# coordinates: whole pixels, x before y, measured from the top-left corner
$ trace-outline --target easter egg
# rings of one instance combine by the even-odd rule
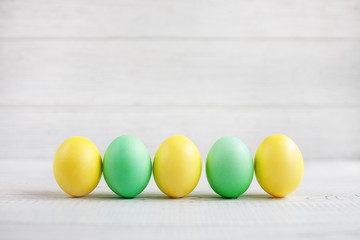
[[[200,155],[198,149],[192,141],[186,137],[181,135],[175,135],[168,138],[163,142],[162,142],[155,155],[153,168],[154,178],[157,185],[162,192],[173,198],[180,198],[190,193],[196,186],[199,180],[201,173],[201,168],[202,168]]]
[[[53,171],[57,182],[63,191],[73,196],[80,197],[88,194],[94,190],[98,184],[102,173],[102,165],[101,156],[97,148],[89,139],[79,136],[75,136],[64,141],[56,151],[53,164]]]
[[[304,164],[302,155],[297,145],[287,136],[279,134],[275,134],[268,137],[261,143],[256,152],[254,165],[256,178],[261,187],[268,193],[276,197],[283,197],[291,193],[297,188],[301,181],[303,176]]]
[[[138,138],[128,135],[122,135],[110,143],[104,155],[103,166],[104,177],[107,184],[114,193],[125,198],[131,198],[141,193],[146,187],[149,182],[151,176],[152,166],[150,154],[144,144]]]
[[[246,145],[238,138],[230,136],[226,136],[221,138],[214,143],[208,154],[206,162],[206,175],[211,188],[218,194],[227,198],[236,198],[245,192],[249,187],[253,178],[254,170],[252,156]]]

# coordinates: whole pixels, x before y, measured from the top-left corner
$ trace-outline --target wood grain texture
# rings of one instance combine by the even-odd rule
[[[52,37],[154,37],[220,37],[261,38],[265,37],[296,38],[360,38],[360,0],[299,0],[291,1],[273,0],[269,1],[257,0],[226,0],[198,1],[189,0],[175,1],[159,0],[155,1],[139,0],[105,0],[101,1],[93,0],[89,1],[85,0],[52,0],[2,0],[0,6],[0,36],[13,38]]]
[[[72,198],[61,191],[54,180],[51,161],[0,161],[0,233],[3,239],[56,239],[73,238],[102,239],[106,238],[115,239],[121,238],[142,239],[232,239],[240,237],[259,239],[357,239],[360,233],[360,218],[359,214],[360,204],[360,161],[346,161],[342,160],[328,163],[310,161],[305,163],[304,179],[297,190],[284,199],[273,199],[260,188],[255,179],[246,193],[237,199],[224,199],[215,194],[207,183],[205,173],[201,178],[199,184],[191,194],[181,199],[171,199],[162,194],[152,179],[149,185],[142,194],[133,199],[122,199],[113,194],[102,179],[98,187],[89,195],[83,198]]]
[[[128,0],[0,0],[0,239],[155,239],[236,239],[241,238],[264,239],[358,239],[360,234],[360,123],[360,0],[214,0],[208,1]],[[92,140],[103,154],[109,143],[116,137],[123,134],[131,134],[143,141],[153,157],[161,142],[173,134],[185,134],[199,147],[204,167],[207,153],[213,143],[222,136],[233,135],[243,139],[254,156],[257,147],[266,136],[276,133],[286,134],[297,143],[303,154],[305,162],[304,180],[293,194],[283,199],[274,199],[265,194],[254,179],[248,191],[239,199],[225,200],[216,195],[207,184],[204,168],[198,187],[189,196],[178,200],[169,199],[159,191],[153,180],[141,195],[131,200],[118,198],[109,190],[103,179],[93,193],[84,198],[70,198],[57,186],[52,173],[52,159],[59,144],[70,136],[81,135]]]
[[[161,142],[172,134],[184,134],[194,140],[205,159],[208,150],[216,139],[225,135],[236,135],[246,143],[254,154],[257,147],[266,136],[275,133],[287,134],[297,142],[306,159],[360,159],[359,121],[360,117],[360,27],[359,0],[324,0],[308,1],[252,0],[175,1],[119,0],[89,1],[77,0],[54,1],[36,0],[1,0],[0,5],[0,131],[0,160],[50,160],[61,142],[72,135],[83,135],[95,142],[103,154],[108,143],[119,135],[126,133],[134,135],[142,139],[153,155]]]
[[[7,105],[134,105],[247,106],[323,106],[327,107],[360,106],[360,41],[235,41],[207,40],[124,40],[81,40],[77,41],[55,40],[0,40],[0,105]]]
[[[57,147],[67,138],[78,135],[87,137],[95,143],[103,154],[109,143],[119,135],[130,134],[139,138],[148,148],[152,157],[161,143],[170,135],[181,134],[191,138],[198,147],[204,162],[210,148],[215,141],[222,136],[231,135],[237,136],[245,142],[254,156],[256,149],[265,137],[272,134],[280,133],[290,136],[298,145],[305,159],[318,159],[327,161],[336,159],[340,157],[344,159],[356,159],[360,157],[358,148],[360,140],[359,109],[347,108],[333,109],[305,108],[301,109],[267,108],[252,108],[223,107],[217,108],[187,107],[107,107],[103,106],[95,107],[89,106],[85,107],[71,106],[56,107],[51,106],[47,107],[0,107],[0,113],[1,117],[0,122],[0,159],[7,159],[52,160]]]

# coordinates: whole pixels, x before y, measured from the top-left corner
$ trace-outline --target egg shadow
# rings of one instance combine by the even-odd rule
[[[274,200],[285,199],[283,198],[276,198],[271,196],[267,194],[245,194],[240,196],[236,198],[225,198],[214,193],[212,194],[208,194],[198,193],[190,194],[181,198],[172,198],[164,194],[160,193],[142,193],[137,196],[133,198],[124,198],[115,194],[111,192],[107,193],[92,193],[88,195],[81,197],[74,197],[62,192],[52,191],[43,191],[21,191],[11,194],[14,198],[29,199],[55,200],[64,199],[95,200],[103,200],[126,201],[143,201],[152,200],[183,201],[237,201],[260,200]]]

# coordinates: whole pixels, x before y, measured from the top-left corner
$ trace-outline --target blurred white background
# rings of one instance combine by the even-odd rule
[[[360,159],[360,0],[216,0],[208,1],[184,0],[180,1],[160,0],[0,0],[0,160],[52,160],[57,147],[68,137],[79,135],[89,138],[97,145],[102,154],[113,139],[122,134],[131,134],[143,141],[153,156],[161,142],[171,135],[182,134],[192,139],[199,149],[204,161],[211,146],[218,138],[227,135],[237,136],[247,144],[253,155],[261,141],[270,134],[281,133],[290,136],[298,145],[306,161]]]

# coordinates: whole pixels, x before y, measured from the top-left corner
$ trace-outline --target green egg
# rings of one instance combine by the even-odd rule
[[[125,198],[131,198],[141,193],[145,188],[149,182],[152,170],[152,166],[150,154],[144,144],[138,139],[129,135],[124,135],[115,139],[108,147],[105,153],[103,161],[103,172],[105,180],[110,189],[116,194]]]
[[[236,198],[245,192],[249,187],[253,178],[254,171],[253,160],[250,152],[245,144],[238,138],[230,136],[225,136],[216,141],[209,151],[206,162],[206,173],[208,181],[212,189],[218,194],[226,198]]]

